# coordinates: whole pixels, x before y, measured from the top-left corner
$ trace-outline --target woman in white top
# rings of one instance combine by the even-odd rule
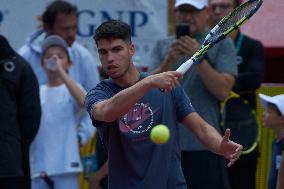
[[[79,146],[79,141],[77,125],[77,116],[83,107],[84,105],[85,92],[82,87],[75,83],[68,74],[68,70],[71,64],[70,58],[67,50],[68,46],[64,40],[58,36],[52,35],[44,40],[42,47],[43,52],[41,59],[41,63],[47,75],[48,83],[44,85],[40,86],[40,93],[42,113],[40,128],[36,137],[31,146],[30,153],[30,158],[32,182],[32,189],[46,189],[50,188],[59,189],[79,189],[79,174],[82,170],[82,166],[80,161]]]

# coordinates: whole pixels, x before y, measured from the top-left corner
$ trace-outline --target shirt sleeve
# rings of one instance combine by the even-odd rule
[[[232,76],[237,76],[237,72],[238,70],[236,62],[236,51],[232,40],[228,38],[226,38],[223,40],[218,44],[216,44],[216,51],[217,53],[215,57],[214,58],[214,63],[213,67],[219,72],[222,73],[226,73],[234,75]],[[210,55],[209,53],[209,56],[211,59]]]
[[[95,104],[100,102],[102,101],[110,98],[110,94],[108,92],[107,87],[106,89],[102,83],[99,83],[95,88],[90,90],[87,94],[85,100],[85,107],[90,116],[90,117],[92,120],[93,125],[97,127],[102,125],[105,122],[98,121],[93,118],[92,114],[92,110]]]

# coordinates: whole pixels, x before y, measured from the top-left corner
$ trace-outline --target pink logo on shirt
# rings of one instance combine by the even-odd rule
[[[152,127],[153,123],[153,117],[154,113],[158,110],[154,110],[154,112],[149,106],[149,104],[140,103],[136,103],[134,106],[127,114],[120,118],[119,123],[119,127],[121,132],[125,132],[142,133],[147,131]]]

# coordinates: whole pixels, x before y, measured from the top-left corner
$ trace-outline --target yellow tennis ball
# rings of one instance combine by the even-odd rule
[[[160,124],[152,128],[150,135],[150,138],[153,143],[158,144],[164,144],[169,140],[170,136],[170,132],[167,126],[163,125],[164,124]]]

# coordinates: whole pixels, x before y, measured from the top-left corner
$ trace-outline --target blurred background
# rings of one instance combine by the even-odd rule
[[[131,25],[132,31],[132,37],[137,49],[137,54],[134,60],[137,66],[142,70],[147,71],[148,63],[147,65],[151,50],[156,41],[170,35],[175,33],[175,29],[174,12],[173,8],[174,0],[68,0],[77,6],[79,10],[78,17],[78,23],[77,40],[82,44],[89,49],[99,64],[95,45],[92,37],[96,27],[104,21],[111,19],[119,19],[124,21]],[[265,77],[262,86],[259,90],[262,93],[272,95],[284,93],[284,27],[283,23],[284,19],[284,0],[264,0],[263,5],[253,18],[248,21],[241,29],[246,34],[261,41],[265,48],[265,56],[266,62]],[[40,15],[51,0],[0,0],[0,33],[8,38],[12,46],[17,50],[24,44],[26,39],[36,28],[41,27]],[[261,127],[260,149],[261,153],[257,174],[257,188],[262,189],[266,188],[269,171],[271,147],[271,142],[274,136],[271,131],[265,128]],[[82,147],[81,154],[92,153],[94,144],[90,141],[86,146]],[[262,110],[258,103],[258,118],[261,123]],[[87,188],[86,183],[82,180],[82,188]]]

